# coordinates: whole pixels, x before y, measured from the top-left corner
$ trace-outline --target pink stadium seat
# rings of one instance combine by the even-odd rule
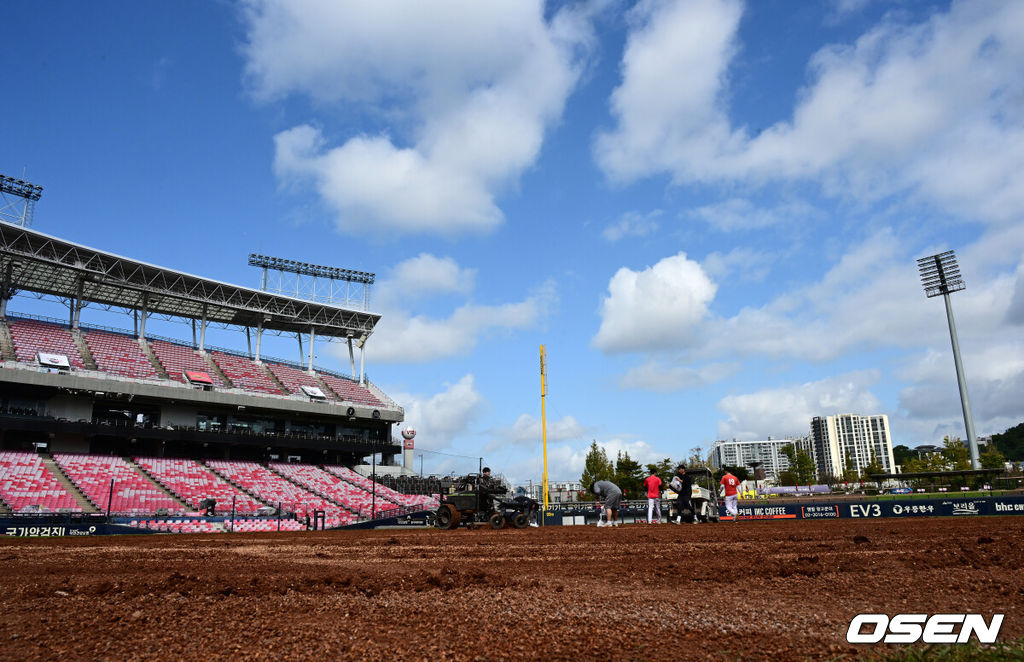
[[[75,496],[66,490],[37,454],[31,452],[15,451],[1,451],[0,456],[0,499],[14,512],[32,511],[55,512],[64,510],[75,512],[84,511]]]
[[[133,378],[150,379],[159,377],[142,349],[137,338],[121,334],[92,330],[84,332],[84,338],[100,371]]]
[[[232,485],[197,461],[188,459],[136,457],[135,462],[158,482],[196,510],[200,510],[200,503],[203,499],[212,498],[216,500],[216,514],[227,515],[231,512],[233,498],[236,514],[255,514],[257,509],[265,505],[245,492]]]
[[[179,513],[186,511],[183,507],[157,487],[145,476],[118,456],[97,456],[69,453],[54,453],[53,458],[68,477],[94,505],[105,511],[110,498],[110,510],[115,513],[132,514],[152,513],[164,507],[168,512]],[[111,479],[114,483],[112,499],[110,496]]]
[[[371,517],[375,511],[379,515],[396,508],[395,504],[384,497],[383,493],[377,493],[375,505],[371,494],[333,474],[312,465],[288,463],[270,463],[270,468],[312,491],[323,496],[356,512],[362,517]]]
[[[183,374],[186,371],[203,372],[209,375],[214,386],[221,387],[225,386],[224,382],[213,372],[203,357],[189,346],[175,344],[160,340],[151,340],[150,346],[171,379],[187,382]]]
[[[375,396],[364,386],[360,386],[358,382],[333,376],[323,373],[318,373],[321,378],[326,384],[338,397],[342,401],[349,402],[372,407],[383,407],[384,403]]]
[[[260,464],[253,462],[210,460],[207,465],[227,479],[274,505],[280,504],[283,510],[296,513],[300,516],[312,515],[315,510],[324,510],[326,519],[342,523],[349,523],[355,519],[348,510],[313,493],[288,480]]]
[[[26,363],[36,363],[37,352],[65,355],[73,368],[81,369],[85,367],[79,352],[70,331],[66,328],[56,324],[27,319],[17,319],[9,321],[9,327],[14,344],[17,360]]]
[[[219,352],[212,352],[211,356],[217,365],[232,383],[235,388],[278,395],[282,394],[281,390],[264,370],[262,366],[247,358]]]
[[[320,389],[329,400],[335,400],[331,393],[323,390],[320,383],[315,376],[296,368],[282,364],[268,363],[267,367],[282,384],[292,393],[300,392],[302,386],[314,387]]]

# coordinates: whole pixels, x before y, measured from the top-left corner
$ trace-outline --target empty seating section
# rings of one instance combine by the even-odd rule
[[[367,492],[375,492],[378,498],[383,497],[397,504],[406,505],[404,498],[408,496],[400,493],[386,486],[379,483],[375,485],[374,481],[362,475],[347,467],[335,465],[324,466],[325,470],[359,487]]]
[[[247,358],[228,354],[221,352],[212,352],[211,356],[214,361],[236,388],[252,391],[281,395],[281,389],[264,370],[263,366]]]
[[[194,519],[174,519],[170,520],[134,520],[129,522],[129,526],[170,533],[223,533],[228,524]]]
[[[233,521],[233,528],[231,523],[225,521],[225,526],[237,533],[244,532],[264,532],[289,531],[297,531],[306,529],[305,525],[297,520],[293,520],[283,519],[279,521],[275,519],[257,519],[249,520],[243,519]]]
[[[304,371],[293,367],[281,364],[267,363],[267,367],[282,384],[292,393],[301,392],[301,386],[316,387],[322,391],[321,385],[315,376]],[[323,393],[329,399],[333,399],[328,391]]]
[[[16,319],[8,322],[18,361],[28,363],[36,363],[37,352],[65,355],[72,367],[82,370],[85,366],[71,333],[68,329],[58,325],[34,320],[22,319]]]
[[[0,499],[14,512],[43,511],[55,512],[63,510],[80,513],[83,509],[73,494],[67,491],[38,455],[32,452],[12,451],[2,451],[0,455]]]
[[[137,338],[121,334],[90,330],[84,333],[84,338],[95,361],[99,370],[104,372],[121,375],[132,378],[154,378],[158,376],[147,356],[142,349]]]
[[[137,457],[134,461],[162,485],[196,510],[200,510],[200,501],[207,498],[216,499],[216,515],[230,515],[233,502],[236,514],[253,514],[261,507],[265,505],[211,471],[195,460],[163,458]]]
[[[343,401],[374,407],[382,407],[385,405],[377,398],[364,386],[360,386],[357,382],[332,376],[327,374],[319,373],[320,376],[331,390]]]
[[[214,373],[201,355],[190,347],[159,340],[151,340],[150,346],[171,379],[188,383],[182,372],[187,371],[203,372],[208,375],[215,386],[225,387],[224,382]]]
[[[280,504],[283,511],[296,513],[300,516],[312,516],[314,511],[323,510],[329,527],[332,522],[349,523],[354,519],[349,511],[293,483],[256,462],[228,461],[207,461],[207,465],[229,480],[274,506]]]
[[[94,505],[105,510],[110,499],[110,512],[133,514],[151,514],[160,508],[166,508],[168,512],[185,512],[184,508],[155,485],[145,476],[119,457],[64,453],[54,453],[53,458],[63,471]],[[111,480],[114,484],[111,498]]]
[[[375,513],[383,513],[398,507],[384,499],[382,495],[377,495],[375,504],[372,495],[359,487],[351,484],[336,475],[327,472],[315,466],[303,464],[271,463],[270,468],[307,488],[355,511],[362,517],[370,518]]]

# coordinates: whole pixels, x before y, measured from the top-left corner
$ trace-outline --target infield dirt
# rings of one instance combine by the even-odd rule
[[[555,527],[521,530],[394,530],[267,534],[120,536],[74,539],[0,539],[0,660],[291,660],[314,659],[442,660],[543,659],[547,660],[850,659],[893,651],[896,647],[848,645],[845,636],[851,618],[858,613],[956,613],[1005,614],[999,642],[1024,636],[1024,516],[967,519],[759,521],[688,526]]]

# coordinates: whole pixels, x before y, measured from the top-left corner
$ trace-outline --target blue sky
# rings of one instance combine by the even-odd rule
[[[578,2],[467,2],[206,2],[12,3],[5,15],[0,171],[45,186],[34,224],[38,230],[138,259],[246,286],[258,285],[258,272],[245,264],[250,251],[375,272],[372,308],[384,315],[366,353],[368,376],[405,407],[428,473],[472,469],[478,457],[515,480],[538,479],[541,469],[538,345],[547,344],[549,473],[551,479],[578,479],[590,440],[643,461],[684,457],[717,439],[804,435],[814,415],[887,413],[897,442],[913,446],[964,433],[943,305],[921,291],[914,259],[955,248],[968,288],[953,299],[978,434],[998,433],[1024,419],[1024,68],[1024,5],[1017,2]],[[20,298],[13,310],[63,316],[57,304]],[[348,354],[317,345],[318,363],[345,370]],[[265,352],[298,360],[295,340],[271,339]],[[130,319],[89,309],[84,321],[130,327]],[[211,343],[243,349],[244,333],[215,331]],[[154,332],[189,339],[190,327],[163,322]]]

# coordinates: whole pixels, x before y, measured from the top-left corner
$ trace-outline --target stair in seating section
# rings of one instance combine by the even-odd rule
[[[209,367],[211,372],[225,383],[231,387],[235,387],[232,381],[217,364],[213,359],[210,353],[205,350],[202,355],[205,362]]]
[[[94,513],[99,511],[72,481],[67,476],[60,467],[53,459],[51,453],[43,451],[39,453],[40,458],[45,466],[64,488],[71,494],[86,513]]]
[[[122,456],[122,459],[130,466],[146,477],[152,485],[160,490],[176,502],[183,508],[187,510],[191,508],[191,505],[170,490],[140,465],[131,456]]]
[[[327,489],[309,482],[304,482],[289,474],[287,470],[288,465],[276,462],[270,462],[267,467],[279,476],[302,489],[310,492],[336,505],[357,516],[359,515],[358,509],[351,506],[343,502],[338,498],[328,493]],[[298,466],[310,467],[312,465],[291,465]]]
[[[72,328],[71,335],[74,343],[78,350],[86,369],[93,370],[99,370],[98,365],[90,349],[84,339],[81,330],[77,328]]]
[[[171,379],[166,369],[161,363],[146,340],[145,338],[138,338],[139,344],[150,363],[159,376],[164,379]]]
[[[0,354],[4,360],[16,360],[16,354],[13,341],[6,320],[0,318]]]

